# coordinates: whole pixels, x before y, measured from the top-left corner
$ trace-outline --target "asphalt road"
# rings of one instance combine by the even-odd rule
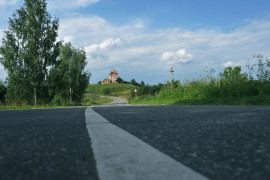
[[[213,180],[248,179],[270,180],[270,106],[264,106],[140,106],[100,106],[92,108],[110,122],[130,133],[155,148],[206,177]],[[61,109],[20,110],[0,111],[0,179],[98,179],[96,164],[89,136],[85,122],[85,108],[65,108]]]
[[[71,179],[90,180],[98,179],[97,174],[94,157],[90,147],[90,141],[85,124],[85,108],[66,108],[62,109],[23,110],[0,111],[0,180],[34,180],[39,179],[58,180],[62,179],[67,180]]]
[[[112,123],[129,132],[140,139],[187,166],[213,180],[248,179],[252,180],[256,179],[261,180],[266,180],[270,179],[270,107],[262,106],[181,106],[130,106],[126,107],[98,107],[93,109]]]

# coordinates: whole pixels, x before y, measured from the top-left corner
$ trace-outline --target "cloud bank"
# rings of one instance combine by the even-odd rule
[[[153,30],[151,31],[144,25],[143,20],[140,20],[119,26],[113,25],[101,17],[95,16],[85,17],[71,18],[60,21],[60,26],[59,37],[62,39],[69,37],[72,43],[77,47],[85,48],[87,53],[88,63],[87,67],[93,74],[92,81],[96,82],[106,77],[110,69],[117,68],[127,81],[134,77],[139,80],[144,80],[149,83],[154,83],[163,82],[169,78],[168,69],[170,66],[174,66],[175,71],[175,78],[188,78],[196,72],[200,72],[205,66],[212,67],[225,66],[236,64],[245,64],[246,60],[256,54],[263,54],[269,57],[270,37],[270,19],[251,20],[247,20],[240,26],[229,32],[224,32],[214,29],[207,29],[191,30],[178,28]]]
[[[96,3],[100,1],[98,0],[49,0],[48,3],[48,8],[51,9],[68,9],[75,8],[86,7],[88,6]]]

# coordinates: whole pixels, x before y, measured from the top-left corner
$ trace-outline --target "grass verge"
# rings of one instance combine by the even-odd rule
[[[136,105],[140,104],[145,105],[270,105],[270,96],[260,96],[244,97],[240,98],[230,97],[221,98],[201,99],[161,99],[160,97],[150,96],[145,96],[143,97],[136,97],[129,100],[129,104],[132,104]]]
[[[4,105],[0,103],[0,110],[4,110],[21,109],[23,110],[28,109],[35,109],[52,108],[70,107],[79,106],[88,106],[104,104],[110,103],[113,101],[107,97],[94,96],[94,95],[89,94],[85,94],[81,103],[79,104],[74,104],[56,105],[38,105],[36,106],[24,104],[16,105],[17,104],[8,105]]]

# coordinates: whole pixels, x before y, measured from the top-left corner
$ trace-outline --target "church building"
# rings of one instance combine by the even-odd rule
[[[109,78],[102,80],[101,83],[104,84],[117,83],[116,80],[118,79],[119,75],[117,71],[118,70],[113,69],[109,74]]]

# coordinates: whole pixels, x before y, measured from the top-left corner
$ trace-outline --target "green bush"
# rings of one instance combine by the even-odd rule
[[[104,90],[103,88],[103,94],[106,95],[110,95],[111,92],[109,88],[105,88]]]
[[[67,99],[65,99],[63,95],[60,93],[58,94],[56,94],[52,100],[51,103],[53,105],[60,106],[63,105],[61,106],[66,105],[67,105]]]

